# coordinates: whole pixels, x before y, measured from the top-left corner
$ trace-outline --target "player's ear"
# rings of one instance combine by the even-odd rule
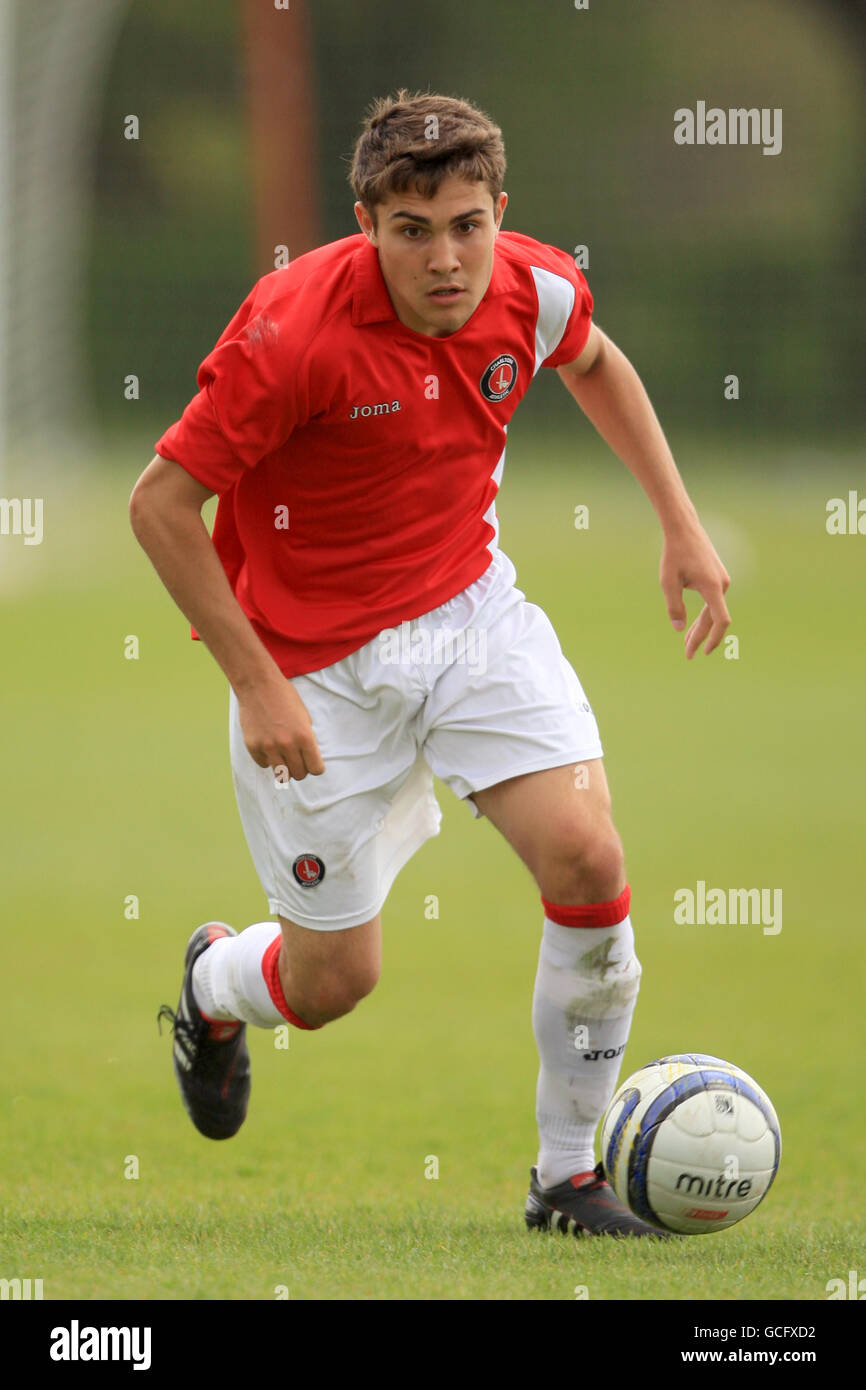
[[[508,200],[508,195],[503,190],[500,194],[494,205],[494,214],[496,230],[498,231],[501,225],[504,213]]]
[[[375,246],[376,229],[371,216],[369,212],[362,202],[358,201],[354,204],[354,211],[361,230],[368,238]]]

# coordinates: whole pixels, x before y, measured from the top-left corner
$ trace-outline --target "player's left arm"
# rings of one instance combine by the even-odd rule
[[[707,655],[719,645],[731,621],[724,596],[731,580],[696,514],[643,384],[629,360],[593,322],[585,347],[574,361],[557,368],[559,376],[595,428],[639,482],[657,513],[664,535],[659,579],[673,626],[678,632],[687,625],[683,589],[695,589],[704,600],[704,607],[685,635],[685,654],[690,660],[704,641]]]

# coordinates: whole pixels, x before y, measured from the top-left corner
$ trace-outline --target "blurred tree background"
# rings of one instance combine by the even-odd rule
[[[568,0],[498,0],[494,7],[439,0],[435,6],[406,6],[403,0],[311,0],[312,84],[322,238],[329,241],[356,231],[346,173],[363,112],[374,97],[403,86],[462,95],[482,106],[503,128],[508,158],[506,225],[570,251],[584,243],[597,320],[636,364],[666,427],[780,437],[851,435],[862,399],[864,148],[862,6],[851,0],[651,0],[593,0],[581,11]],[[88,291],[87,330],[93,404],[104,428],[130,423],[122,377],[133,371],[141,378],[140,415],[157,433],[177,416],[195,390],[194,371],[258,275],[272,267],[256,265],[244,29],[237,0],[132,0],[107,73],[100,118]],[[766,157],[759,146],[680,147],[673,141],[674,110],[706,105],[783,109],[783,151]],[[574,405],[549,372],[522,405],[519,419],[566,424]],[[123,118],[133,112],[141,119],[140,140],[123,139]],[[726,401],[722,384],[729,373],[739,376],[740,401]],[[276,132],[289,147],[293,131]]]

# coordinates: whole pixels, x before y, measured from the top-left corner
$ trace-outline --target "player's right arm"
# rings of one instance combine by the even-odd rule
[[[286,767],[293,780],[325,771],[308,712],[291,681],[284,676],[257,635],[234,596],[201,514],[204,503],[215,494],[177,463],[156,455],[137,481],[130,500],[130,520],[133,531],[169,593],[209,649],[237,695],[241,726],[248,751],[259,766]]]

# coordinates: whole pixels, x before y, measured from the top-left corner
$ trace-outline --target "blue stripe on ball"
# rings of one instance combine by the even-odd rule
[[[633,1088],[624,1096],[619,1116],[611,1133],[604,1159],[604,1166],[608,1177],[612,1178],[621,1147],[626,1124],[640,1101],[641,1095],[639,1089]]]

